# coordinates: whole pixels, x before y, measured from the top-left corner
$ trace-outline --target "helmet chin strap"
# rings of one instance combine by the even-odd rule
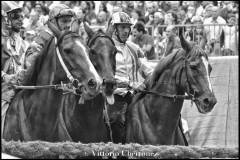
[[[58,22],[58,18],[54,18],[55,23],[59,30],[61,31],[61,29]]]

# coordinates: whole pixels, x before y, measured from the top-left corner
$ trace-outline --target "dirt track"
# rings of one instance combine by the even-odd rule
[[[239,158],[239,148],[224,148],[204,147],[188,146],[190,147],[176,146],[157,146],[149,145],[129,144],[125,145],[109,143],[92,143],[86,144],[69,142],[57,143],[52,143],[40,141],[24,142],[9,141],[9,142],[2,140],[2,152],[15,156],[22,158],[26,158],[30,159],[34,158],[58,158],[62,159],[67,158],[104,158],[133,158],[131,159],[139,158],[143,158],[147,159],[152,158],[158,159],[159,158],[212,158]]]

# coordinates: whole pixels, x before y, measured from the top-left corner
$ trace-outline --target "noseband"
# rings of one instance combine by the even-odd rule
[[[82,85],[79,81],[79,80],[75,78],[74,79],[72,75],[66,66],[63,60],[59,50],[59,45],[62,40],[63,40],[64,36],[68,35],[69,34],[73,32],[69,31],[68,32],[64,32],[59,38],[58,40],[55,36],[54,38],[55,40],[56,48],[57,56],[66,74],[68,79],[69,79],[75,89],[79,89]],[[76,35],[74,36],[78,37],[80,36]]]

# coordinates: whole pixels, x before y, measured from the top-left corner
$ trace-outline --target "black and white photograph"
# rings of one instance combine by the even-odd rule
[[[1,1],[1,159],[179,159],[239,159],[239,154],[239,14],[239,1],[233,1]]]

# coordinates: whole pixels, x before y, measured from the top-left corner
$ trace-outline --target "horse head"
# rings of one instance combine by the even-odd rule
[[[217,103],[210,81],[210,76],[212,68],[208,60],[208,57],[206,53],[203,49],[205,45],[207,39],[203,38],[199,46],[190,42],[186,41],[182,34],[182,33],[181,29],[180,32],[179,36],[181,44],[183,48],[186,52],[185,51],[186,66],[185,64],[186,70],[186,79],[185,83],[186,91],[189,94],[193,95],[195,99],[194,101],[200,113],[207,113],[211,111],[216,103]]]
[[[89,50],[87,46],[85,46],[81,40],[79,35],[71,31],[59,31],[55,26],[50,23],[48,23],[49,28],[52,30],[55,35],[57,39],[57,43],[56,45],[57,51],[59,48],[59,54],[61,55],[62,59],[63,62],[61,62],[60,58],[58,57],[61,64],[62,65],[61,72],[63,71],[62,68],[63,68],[66,74],[60,74],[58,80],[62,79],[61,75],[67,76],[70,80],[75,88],[77,88],[81,90],[82,96],[80,96],[84,99],[90,99],[94,97],[99,93],[100,89],[100,85],[102,84],[102,80],[98,74],[90,60],[89,55]],[[64,68],[64,65],[62,63],[66,64]]]
[[[89,38],[87,44],[90,48],[90,58],[97,71],[102,78],[103,80],[102,88],[105,95],[109,104],[113,104],[114,103],[114,99],[113,92],[115,90],[116,86],[115,78],[114,78],[116,67],[116,63],[115,56],[117,52],[117,49],[111,37],[106,33],[100,30],[96,32],[94,32],[84,21],[84,26],[85,30],[87,33]]]

